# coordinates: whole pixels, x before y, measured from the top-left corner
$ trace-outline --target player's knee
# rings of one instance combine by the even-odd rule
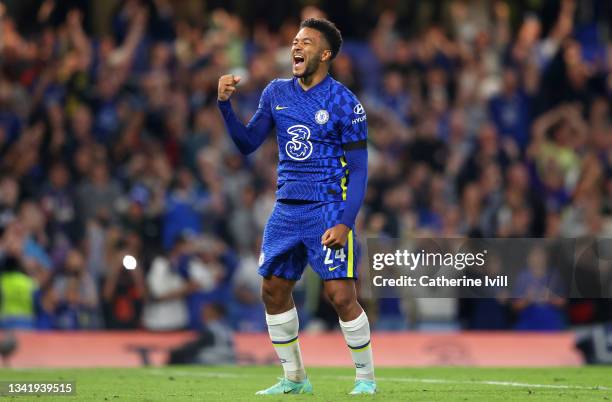
[[[275,293],[271,286],[264,282],[262,285],[261,290],[261,296],[264,303],[264,304],[268,305],[268,304],[273,302],[275,298]]]
[[[267,311],[274,313],[279,310],[282,310],[287,304],[287,298],[283,291],[279,289],[271,284],[264,281],[262,285],[261,292],[262,299]]]
[[[335,310],[339,313],[345,312],[351,309],[356,302],[356,300],[353,294],[346,292],[335,292],[328,295],[329,298]]]

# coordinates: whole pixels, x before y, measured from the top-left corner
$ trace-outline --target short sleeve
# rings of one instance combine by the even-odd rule
[[[343,150],[347,151],[366,148],[367,144],[367,116],[364,108],[355,96],[349,91],[344,88],[337,98],[337,109],[339,116],[339,120],[341,139]]]

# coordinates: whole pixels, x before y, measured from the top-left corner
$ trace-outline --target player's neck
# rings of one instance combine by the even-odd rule
[[[304,91],[307,91],[315,86],[325,79],[328,74],[327,69],[319,69],[314,73],[306,77],[302,77],[298,78],[298,82]]]

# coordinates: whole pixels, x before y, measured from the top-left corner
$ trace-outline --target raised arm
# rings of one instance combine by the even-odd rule
[[[225,125],[232,139],[242,154],[249,154],[256,150],[263,142],[266,138],[273,126],[273,118],[270,110],[269,95],[269,85],[264,91],[261,96],[258,108],[254,115],[246,126],[241,122],[233,111],[231,103],[229,99],[236,89],[236,85],[240,82],[240,77],[232,75],[224,75],[219,79],[218,92],[218,106],[224,119]]]

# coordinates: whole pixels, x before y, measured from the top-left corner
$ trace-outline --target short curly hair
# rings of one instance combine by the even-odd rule
[[[330,45],[332,54],[331,59],[334,59],[340,51],[343,42],[341,33],[334,23],[326,19],[318,18],[309,18],[301,22],[300,28],[309,28],[314,29],[322,33],[329,45]]]

